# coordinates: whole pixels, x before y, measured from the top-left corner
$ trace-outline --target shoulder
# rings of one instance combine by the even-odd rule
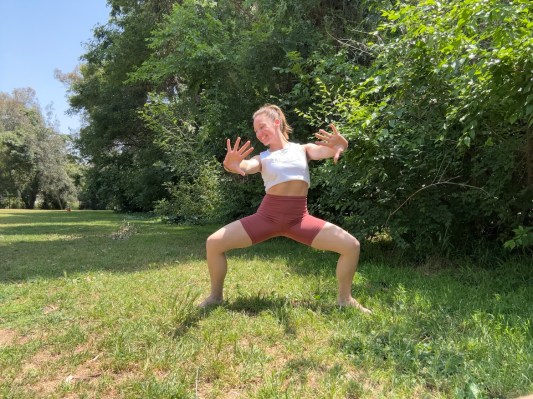
[[[306,143],[302,144],[294,143],[294,146],[299,148],[305,156],[308,161],[312,159],[313,148],[314,144],[310,143]]]
[[[305,151],[308,154],[313,151],[320,147],[320,146],[317,145],[313,143],[304,143],[306,144],[301,144],[301,146]]]
[[[322,146],[312,143],[308,143],[303,145],[304,146],[306,155],[309,160],[318,160],[322,159],[330,157],[329,156],[328,152],[328,147]]]
[[[302,149],[302,150],[307,152],[308,147],[309,145],[309,143],[303,144],[293,142],[289,142],[291,143],[289,144],[295,148],[299,148]]]
[[[290,150],[288,150],[292,153],[300,152],[300,151],[306,155],[308,154],[307,144],[302,144],[293,142],[289,142],[289,146]]]

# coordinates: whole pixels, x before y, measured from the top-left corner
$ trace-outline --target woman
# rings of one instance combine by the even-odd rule
[[[247,247],[275,236],[285,236],[320,250],[334,251],[340,255],[337,263],[336,274],[338,282],[338,305],[355,307],[366,313],[372,313],[356,301],[351,295],[352,281],[356,271],[360,250],[359,241],[340,227],[312,216],[307,211],[307,195],[310,182],[308,160],[316,160],[333,158],[335,163],[348,146],[346,139],[340,135],[334,125],[330,125],[334,134],[321,130],[316,135],[320,142],[301,145],[289,142],[289,133],[293,130],[287,123],[285,116],[279,107],[267,104],[253,114],[253,124],[257,139],[269,149],[249,159],[245,159],[253,150],[249,141],[240,147],[241,138],[237,138],[234,147],[227,139],[227,153],[223,164],[226,171],[243,175],[261,173],[264,181],[266,194],[256,214],[233,222],[221,228],[209,237],[206,244],[207,259],[211,282],[211,294],[199,305],[203,307],[223,303],[223,285],[227,270],[226,252],[231,249]]]

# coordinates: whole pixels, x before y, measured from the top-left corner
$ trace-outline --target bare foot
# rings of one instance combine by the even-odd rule
[[[358,309],[362,312],[366,314],[372,314],[372,312],[370,309],[366,308],[359,303],[358,301],[353,298],[351,298],[347,301],[338,301],[340,307],[353,307]]]
[[[214,306],[223,304],[223,300],[224,299],[220,298],[210,296],[208,297],[197,306],[200,308],[206,308],[210,306]]]

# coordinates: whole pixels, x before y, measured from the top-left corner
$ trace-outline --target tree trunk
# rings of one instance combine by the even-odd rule
[[[62,211],[63,209],[63,205],[62,200],[59,194],[58,193],[56,194],[59,206]]]

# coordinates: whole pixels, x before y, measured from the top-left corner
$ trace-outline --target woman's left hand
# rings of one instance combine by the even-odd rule
[[[338,163],[337,162],[340,156],[348,147],[348,142],[338,131],[334,124],[329,125],[333,132],[332,134],[322,129],[320,129],[318,133],[315,133],[315,135],[320,141],[315,142],[317,145],[326,146],[334,150],[335,152],[333,157],[334,163]]]

